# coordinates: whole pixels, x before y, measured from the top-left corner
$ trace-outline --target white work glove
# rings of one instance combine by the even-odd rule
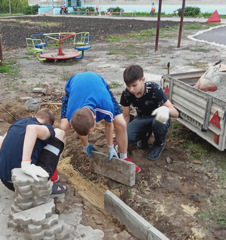
[[[31,176],[37,181],[39,181],[39,178],[36,176],[45,177],[49,177],[49,175],[44,169],[39,166],[37,166],[33,164],[31,164],[31,161],[22,161],[21,164],[22,171],[26,174]]]
[[[114,157],[118,158],[117,151],[115,150],[114,145],[110,146],[109,144],[108,146],[109,152],[109,156],[108,161],[112,161],[113,156]]]
[[[169,108],[164,106],[162,106],[158,108],[153,111],[151,115],[156,117],[155,118],[155,119],[160,122],[164,124],[166,124],[167,120],[168,122],[169,116]]]

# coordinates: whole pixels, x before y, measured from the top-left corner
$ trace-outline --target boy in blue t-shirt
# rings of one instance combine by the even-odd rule
[[[105,120],[105,129],[109,153],[109,161],[111,161],[113,156],[117,157],[118,156],[113,144],[113,133],[115,127],[116,133],[116,140],[119,150],[120,158],[130,162],[130,160],[127,156],[128,139],[127,136],[126,123],[123,117],[121,108],[117,102],[104,79],[99,74],[92,72],[77,73],[66,82],[65,89],[66,94],[62,99],[61,122],[60,128],[67,132],[70,128],[70,124],[77,133],[88,156],[91,157],[91,152],[96,150],[88,141],[88,136],[93,130],[97,121]],[[140,168],[136,166],[136,172],[140,172]]]
[[[49,177],[51,178],[55,171],[61,154],[64,148],[65,131],[58,129],[53,129],[54,120],[55,118],[53,112],[47,109],[40,109],[35,115],[35,117],[21,119],[12,124],[5,136],[0,138],[0,178],[3,184],[9,189],[13,191],[15,190],[12,182],[11,181],[11,171],[12,169],[21,167],[23,172],[31,176],[36,180],[39,181],[38,176],[43,177]],[[52,193],[56,194],[66,192],[66,187],[54,182],[52,188]]]

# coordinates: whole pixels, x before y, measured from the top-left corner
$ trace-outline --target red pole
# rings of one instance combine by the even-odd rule
[[[0,34],[0,64],[1,66],[5,65],[3,64],[3,60],[2,47],[2,38]]]
[[[182,6],[181,17],[180,26],[179,33],[178,42],[178,46],[176,47],[180,48],[181,39],[182,33],[183,22],[184,14],[185,4],[185,0],[183,0]]]
[[[157,28],[156,33],[156,38],[155,47],[155,51],[159,50],[158,49],[158,45],[159,37],[160,21],[161,13],[162,0],[159,0],[158,16]]]

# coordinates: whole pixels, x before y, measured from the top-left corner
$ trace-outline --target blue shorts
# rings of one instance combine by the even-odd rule
[[[115,115],[116,116],[122,113],[122,110],[119,105],[117,101],[113,95],[112,91],[111,91],[109,86],[107,86],[107,90],[109,91],[114,107]]]

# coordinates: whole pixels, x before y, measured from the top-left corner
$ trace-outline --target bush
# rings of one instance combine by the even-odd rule
[[[30,6],[28,5],[24,5],[22,11],[24,15],[34,15],[38,12],[39,6],[37,5]]]
[[[119,7],[111,8],[113,7],[107,9],[108,12],[122,12],[120,11],[124,12],[124,9],[123,9]]]
[[[200,13],[201,12],[199,7],[185,7],[184,12],[184,16],[191,17],[198,16]],[[178,9],[177,9],[179,17],[180,15],[181,17],[182,8]]]
[[[96,11],[94,9],[94,7],[89,6],[91,7],[86,6],[88,7],[83,8],[85,7],[81,8],[82,7],[74,7],[74,11],[78,12],[76,11],[85,12],[87,11],[85,10],[90,10],[88,11],[92,12]]]

